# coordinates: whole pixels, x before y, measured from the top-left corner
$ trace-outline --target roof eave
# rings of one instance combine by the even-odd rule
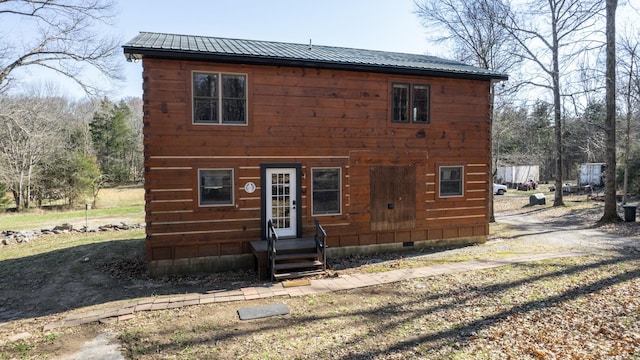
[[[216,62],[225,63],[283,66],[343,70],[382,73],[400,75],[414,75],[464,79],[477,80],[495,80],[499,81],[508,80],[507,74],[487,74],[464,72],[460,72],[432,69],[424,69],[408,67],[376,65],[356,63],[347,63],[300,59],[256,56],[222,54],[186,51],[141,48],[128,46],[123,46],[125,54],[135,55],[136,59],[145,57],[163,59],[212,61]]]

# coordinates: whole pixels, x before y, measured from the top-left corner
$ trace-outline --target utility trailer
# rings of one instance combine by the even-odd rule
[[[583,187],[588,186],[592,187],[594,189],[599,189],[604,187],[604,176],[606,164],[604,163],[584,163],[580,165],[579,178],[579,186]]]
[[[519,189],[527,187],[526,190],[535,189],[536,185],[539,181],[539,165],[521,165],[519,166],[506,166],[498,167],[497,172],[497,182],[506,185],[510,188],[515,188]]]

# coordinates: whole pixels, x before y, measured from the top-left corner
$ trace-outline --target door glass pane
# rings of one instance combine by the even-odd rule
[[[275,228],[289,228],[291,224],[290,219],[290,208],[291,204],[289,174],[275,173],[272,176],[272,189],[271,204],[272,210],[271,214],[273,223]]]

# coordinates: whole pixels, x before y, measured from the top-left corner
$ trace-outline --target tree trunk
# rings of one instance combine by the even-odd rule
[[[628,200],[627,196],[628,192],[629,163],[630,146],[631,128],[632,113],[630,108],[628,108],[626,119],[625,145],[624,162],[624,167],[623,190],[623,198],[622,205],[626,204]]]
[[[21,211],[25,207],[24,194],[24,176],[22,171],[19,178],[18,189],[18,199],[17,203],[19,204],[17,207],[17,211]]]
[[[33,168],[33,158],[31,158],[29,162],[29,164],[27,172],[27,184],[25,200],[25,205],[26,209],[29,209],[31,205],[30,201],[31,201],[32,176]]]
[[[616,192],[616,107],[615,86],[616,82],[615,37],[615,13],[617,5],[617,0],[606,0],[606,36],[607,40],[606,47],[606,117],[605,125],[606,139],[606,152],[605,187],[605,203],[603,216],[600,220],[601,223],[608,223],[622,221],[617,213]]]
[[[562,125],[561,102],[560,81],[559,58],[559,44],[557,26],[557,20],[552,21],[553,35],[552,45],[553,63],[552,75],[554,106],[554,120],[556,144],[555,189],[555,193],[553,206],[564,206],[563,197],[563,142]]]
[[[20,211],[20,204],[21,206],[20,200],[19,191],[13,190],[10,191],[12,192],[14,199],[14,201],[16,205],[16,211]]]
[[[493,163],[493,152],[491,152],[489,156],[489,201],[489,222],[495,222],[494,202],[493,181],[493,174],[494,170],[492,165]],[[488,138],[490,140],[489,149],[493,149],[493,145],[491,141],[493,133],[494,108],[495,94],[495,84],[494,82],[491,83],[489,103],[490,105],[489,114],[489,122],[490,122]]]
[[[626,98],[626,127],[625,132],[624,155],[624,167],[623,190],[623,198],[622,205],[626,204],[628,200],[627,196],[628,192],[629,164],[631,132],[631,124],[633,115],[632,108],[632,91],[634,66],[635,62],[633,55],[629,64],[629,74],[626,89],[625,100]]]

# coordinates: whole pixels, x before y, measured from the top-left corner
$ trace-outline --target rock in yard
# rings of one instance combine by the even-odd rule
[[[68,223],[64,223],[64,224],[56,226],[55,226],[53,230],[56,231],[71,231],[73,230],[73,226],[72,225]]]

